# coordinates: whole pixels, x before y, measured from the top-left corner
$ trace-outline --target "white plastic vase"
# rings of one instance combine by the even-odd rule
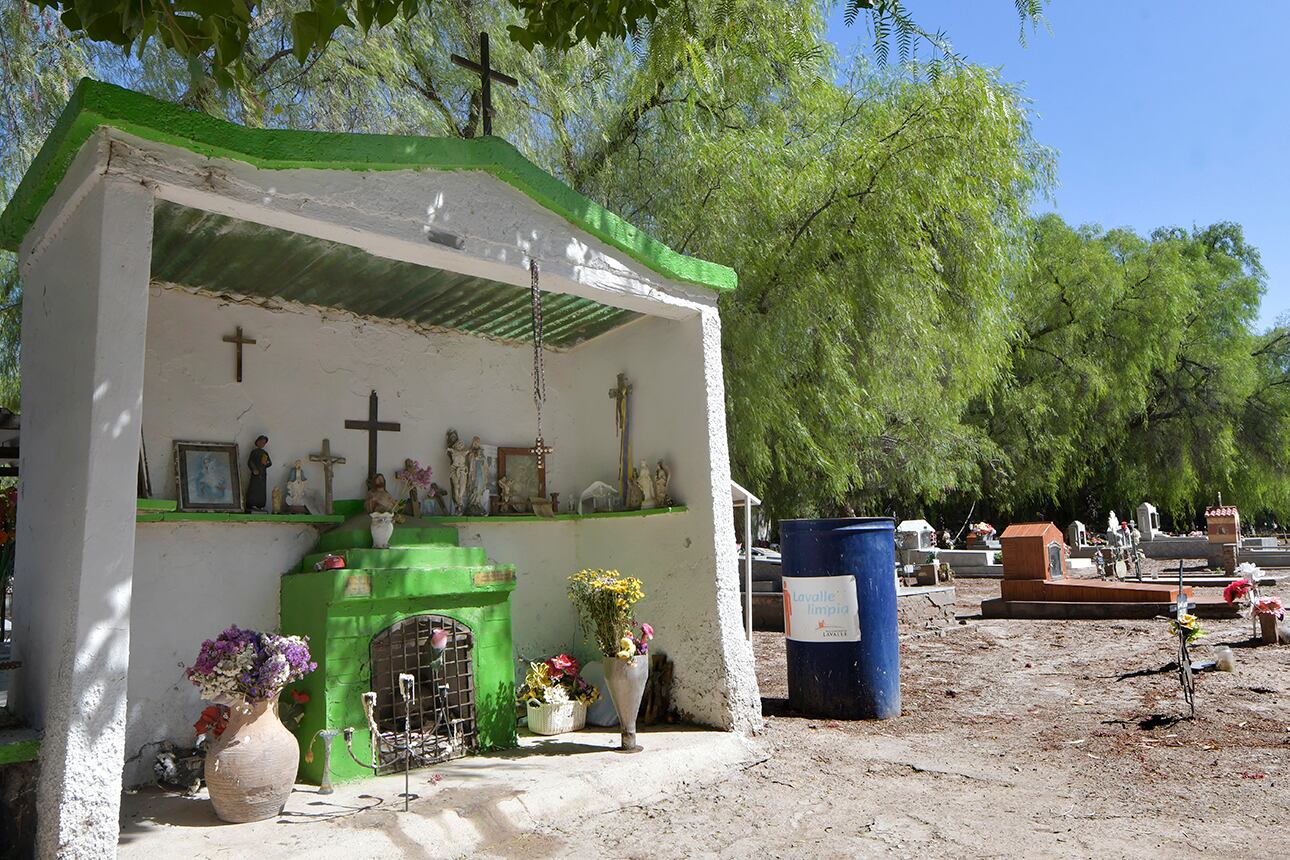
[[[384,549],[389,548],[389,542],[394,530],[394,513],[372,512],[370,516],[371,522],[370,528],[372,540],[372,548],[377,549]]]

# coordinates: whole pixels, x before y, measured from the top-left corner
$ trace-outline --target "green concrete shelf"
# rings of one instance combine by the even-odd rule
[[[136,510],[143,512],[173,512],[177,510],[177,502],[173,500],[159,499],[137,499]]]
[[[33,761],[38,757],[41,741],[39,734],[33,730],[25,728],[0,730],[0,765],[5,765]]]
[[[240,513],[218,513],[139,510],[135,521],[142,523],[165,522],[206,522],[229,523],[266,523],[299,525],[303,524],[322,525],[337,525],[344,522],[345,517],[338,514],[331,515]]]
[[[437,524],[482,523],[500,524],[516,522],[573,521],[600,519],[647,516],[686,512],[688,508],[684,506],[639,510],[607,512],[584,514],[569,513],[556,515],[552,517],[542,517],[530,514],[520,515],[497,515],[485,517],[470,516],[426,517],[425,521]]]

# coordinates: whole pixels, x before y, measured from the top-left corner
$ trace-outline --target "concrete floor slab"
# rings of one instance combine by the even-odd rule
[[[316,786],[298,785],[280,816],[248,824],[225,824],[216,818],[204,790],[192,798],[149,789],[124,795],[122,804],[119,858],[204,858],[309,856],[319,858],[444,858],[474,852],[551,822],[657,801],[680,790],[718,781],[760,757],[756,743],[735,733],[668,727],[642,731],[638,738],[646,750],[636,754],[617,754],[618,732],[595,729],[551,737],[522,736],[520,749],[463,759],[412,772],[410,811],[403,812],[404,776],[393,775],[337,785],[333,795],[320,795]],[[340,742],[333,753],[346,754]]]

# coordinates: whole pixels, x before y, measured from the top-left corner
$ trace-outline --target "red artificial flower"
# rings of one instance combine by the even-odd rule
[[[294,703],[302,705],[307,703],[310,701],[310,697],[308,693],[297,689],[292,689],[290,692]]]
[[[219,737],[227,726],[227,719],[220,706],[212,705],[205,708],[194,725],[195,735],[209,734],[214,738]]]
[[[1244,598],[1253,587],[1253,582],[1248,579],[1238,579],[1226,586],[1223,591],[1224,600],[1230,605],[1236,600]]]
[[[552,678],[557,679],[566,675],[572,676],[577,674],[579,666],[576,660],[567,654],[560,654],[550,658],[546,662]]]

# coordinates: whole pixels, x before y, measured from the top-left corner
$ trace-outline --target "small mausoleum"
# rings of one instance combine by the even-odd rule
[[[38,850],[74,843],[85,857],[115,851],[121,789],[148,780],[158,743],[190,744],[202,702],[183,674],[202,642],[229,625],[307,634],[319,669],[307,678],[301,746],[319,729],[360,726],[357,749],[367,742],[361,694],[375,691],[374,720],[385,733],[399,675],[419,676],[420,647],[431,631],[447,631],[447,676],[436,674],[418,756],[426,762],[515,742],[514,661],[567,649],[588,658],[566,592],[568,575],[582,568],[616,568],[642,579],[648,595],[639,608],[673,665],[672,706],[694,722],[741,732],[759,724],[760,700],[740,617],[717,297],[737,284],[731,269],[678,254],[542,171],[500,138],[434,139],[243,128],[105,84],[82,82],[0,219],[0,246],[19,252],[23,286],[21,495],[17,540],[12,707],[41,733]],[[415,464],[434,473],[384,550],[374,551],[362,500]]]
[[[1212,544],[1239,544],[1240,534],[1240,518],[1238,509],[1233,506],[1224,506],[1220,505],[1207,508],[1205,513],[1206,517],[1208,542]]]

